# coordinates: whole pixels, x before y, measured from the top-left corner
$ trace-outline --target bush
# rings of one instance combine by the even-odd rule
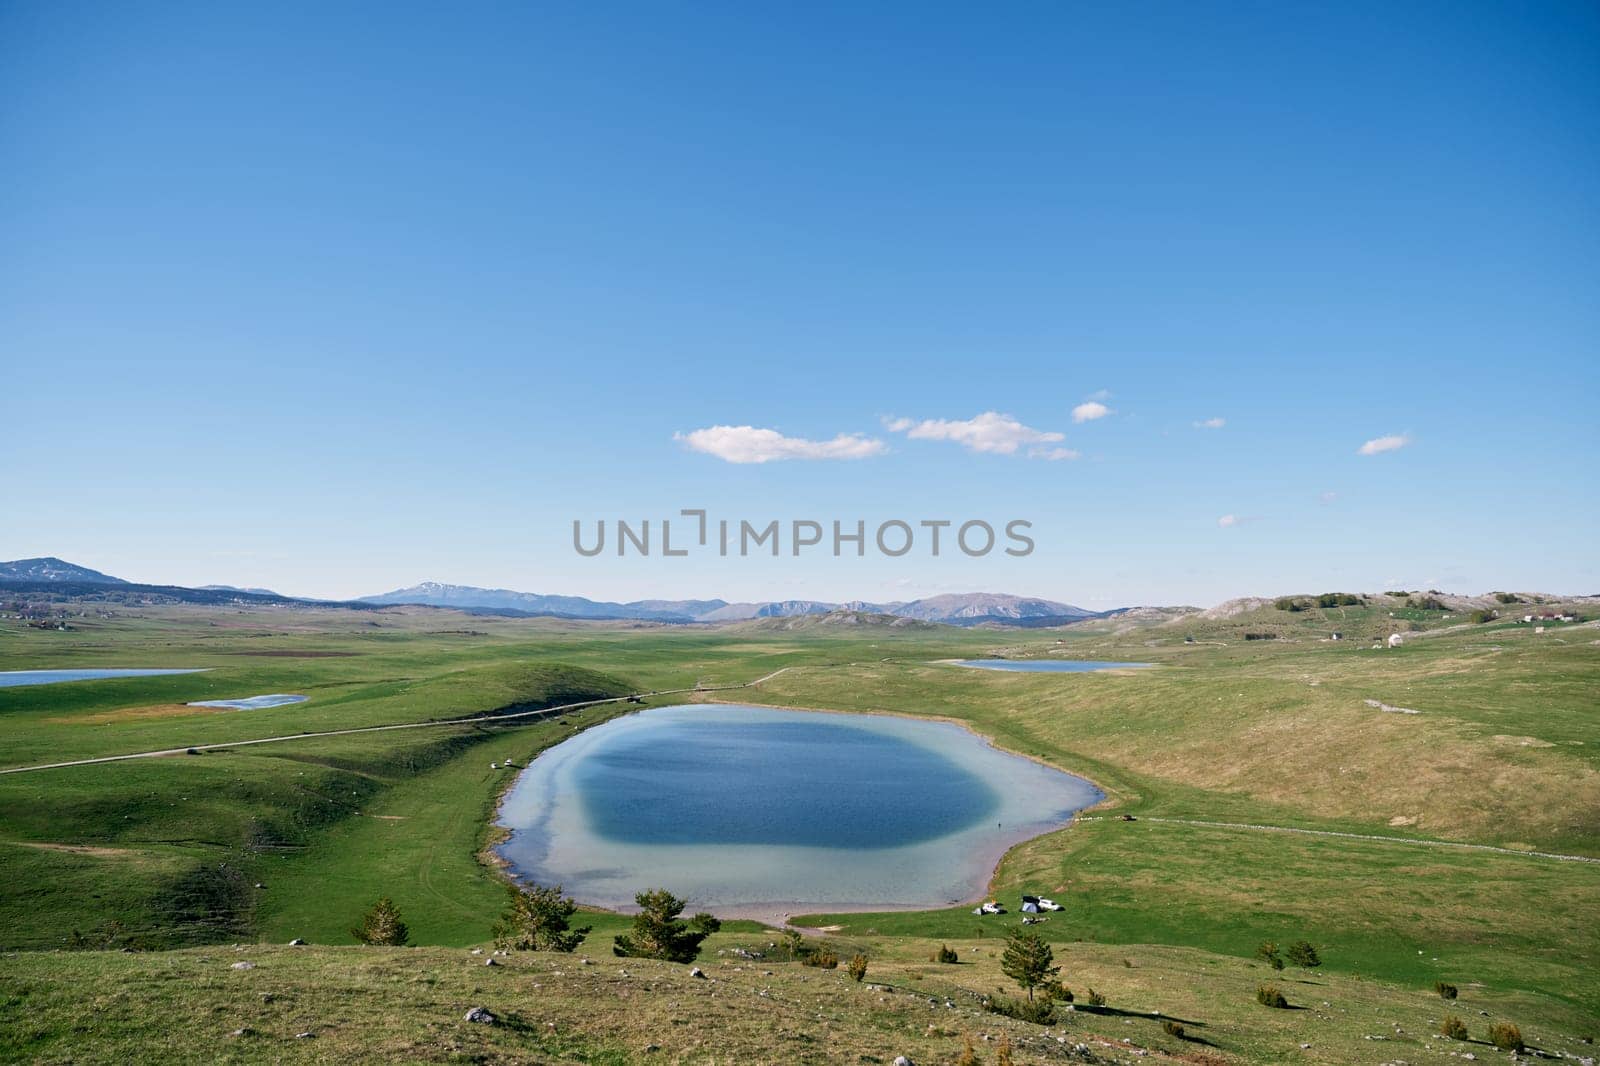
[[[1099,993],[1091,987],[1086,990],[1086,1003],[1091,1006],[1096,1007],[1104,1007],[1107,1001],[1105,996]]]
[[[1308,606],[1307,602],[1293,597],[1281,597],[1274,601],[1273,605],[1275,609],[1291,612],[1298,612],[1306,610]]]
[[[1261,943],[1256,950],[1255,957],[1267,962],[1275,970],[1280,971],[1284,969],[1284,961],[1275,942],[1268,940]]]
[[[1055,1004],[1047,999],[1030,1000],[1019,998],[993,997],[984,1001],[985,1008],[992,1013],[1035,1024],[1048,1026],[1056,1022]]]
[[[1468,1031],[1465,1023],[1457,1016],[1450,1014],[1445,1016],[1440,1027],[1441,1035],[1456,1040],[1466,1040],[1468,1036]]]
[[[1054,1002],[1065,1003],[1074,1003],[1074,993],[1058,980],[1051,980],[1040,984],[1037,992],[1046,999]]]
[[[1435,596],[1424,596],[1426,597],[1416,598],[1411,601],[1411,606],[1418,609],[1443,611],[1448,609],[1446,604]]]
[[[857,953],[849,961],[848,970],[849,976],[859,984],[867,974],[868,960],[864,954]]]
[[[956,1066],[980,1066],[980,1061],[977,1056],[970,1034],[964,1037],[964,1048],[956,1061]]]
[[[1169,1035],[1181,1040],[1186,1039],[1185,1030],[1183,1025],[1169,1019],[1163,1022],[1163,1029]]]
[[[1288,960],[1298,966],[1304,968],[1316,968],[1322,963],[1315,948],[1307,941],[1302,939],[1291,944],[1287,951]]]
[[[1498,612],[1490,609],[1481,609],[1471,613],[1468,617],[1468,620],[1476,624],[1482,624],[1490,622],[1494,620],[1498,617]]]
[[[1498,1023],[1491,1026],[1489,1032],[1489,1039],[1498,1049],[1520,1053],[1525,1047],[1521,1035],[1520,1030],[1516,1025],[1509,1023]]]
[[[1436,982],[1435,990],[1442,999],[1449,1000],[1456,1000],[1458,995],[1458,990],[1456,986],[1442,981]]]
[[[957,964],[959,961],[958,953],[950,948],[946,945],[942,945],[933,956],[933,961],[943,964]]]
[[[376,901],[372,907],[364,916],[361,925],[350,930],[352,935],[361,943],[374,946],[401,946],[406,944],[409,938],[408,926],[401,919],[399,910],[389,897],[382,897]]]
[[[1279,989],[1271,985],[1259,985],[1257,992],[1257,999],[1260,1004],[1273,1008],[1285,1009],[1290,1005]]]
[[[804,955],[801,961],[805,966],[827,969],[837,969],[839,962],[838,956],[832,951],[825,948],[817,948]]]
[[[1324,609],[1345,606],[1360,606],[1363,602],[1362,598],[1358,595],[1346,593],[1326,593],[1319,596],[1317,600],[1317,606]]]
[[[1012,1055],[1012,1047],[1009,1036],[1002,1034],[996,1049],[995,1066],[1014,1066],[1014,1061]]]
[[[570,928],[570,919],[576,912],[576,904],[572,899],[563,897],[561,886],[547,887],[532,884],[526,888],[514,884],[509,886],[509,898],[506,910],[493,929],[495,943],[503,950],[528,950],[572,952],[581,944],[592,927]]]
[[[1514,604],[1522,602],[1521,598],[1515,594],[1503,592],[1494,593],[1496,600],[1503,604]]]

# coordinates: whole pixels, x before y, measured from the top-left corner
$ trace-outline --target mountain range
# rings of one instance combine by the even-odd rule
[[[1056,625],[1096,616],[1093,612],[1069,604],[1037,598],[993,593],[949,594],[910,601],[837,603],[811,600],[732,602],[719,599],[611,601],[426,582],[418,585],[360,599],[362,603],[390,605],[409,604],[594,619],[629,619],[676,623],[721,622],[827,614],[844,611],[886,615],[965,627],[987,623],[1020,626]]]
[[[811,600],[732,602],[721,599],[648,599],[625,602],[597,601],[579,596],[553,595],[430,582],[350,601],[359,606],[415,605],[451,608],[477,612],[599,620],[636,620],[666,623],[713,623],[835,615],[886,615],[910,621],[965,626],[989,624],[1028,627],[1059,625],[1109,613],[1088,611],[1070,604],[1033,597],[989,593],[947,594],[909,601],[835,603]],[[284,597],[265,589],[206,584],[197,589],[137,584],[53,557],[0,562],[0,585],[76,592],[79,588],[116,586],[130,594],[149,589],[167,599],[220,602],[232,595],[241,601],[318,602]]]

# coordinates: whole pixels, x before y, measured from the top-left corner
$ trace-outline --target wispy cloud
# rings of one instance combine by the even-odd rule
[[[892,432],[904,433],[911,439],[948,441],[960,444],[972,452],[1012,455],[1021,451],[1030,458],[1057,460],[1078,458],[1078,452],[1055,445],[1064,440],[1064,433],[1034,429],[1008,415],[989,411],[967,420],[915,420],[907,418],[889,418],[884,420],[885,427]]]
[[[1073,408],[1071,416],[1074,423],[1082,423],[1103,418],[1112,413],[1111,409],[1103,403],[1096,400],[1091,400],[1080,404]]]
[[[854,434],[840,434],[830,440],[819,441],[787,436],[773,429],[744,426],[719,425],[677,434],[673,437],[692,449],[736,464],[757,464],[780,460],[841,460],[862,459],[882,453],[887,447],[882,440]]]
[[[1330,490],[1320,493],[1318,498],[1320,503],[1326,505],[1334,503],[1339,497],[1339,493]]]
[[[1221,417],[1213,417],[1202,420],[1198,420],[1193,423],[1193,427],[1201,429],[1222,429],[1226,424],[1226,419]]]
[[[1105,401],[1110,399],[1112,395],[1111,391],[1107,389],[1099,389],[1087,396],[1086,399],[1093,401]]]
[[[1367,441],[1358,449],[1358,454],[1368,456],[1401,449],[1411,443],[1411,438],[1408,433],[1378,437]]]
[[[1233,514],[1227,514],[1217,518],[1217,526],[1224,528],[1230,528],[1239,524],[1242,520],[1240,517]]]

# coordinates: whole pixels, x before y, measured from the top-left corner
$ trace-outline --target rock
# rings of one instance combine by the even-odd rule
[[[487,1024],[491,1025],[496,1024],[498,1020],[496,1015],[484,1008],[475,1006],[467,1011],[463,1017],[464,1021],[471,1023]]]
[[[474,956],[480,956],[484,953],[481,948],[475,948],[470,951],[470,954]]]
[[[702,969],[698,967],[692,967],[689,973],[690,978],[705,979],[706,975]]]
[[[299,938],[295,938],[289,942],[289,946],[304,946],[307,942],[303,939]]]
[[[246,971],[255,969],[255,963],[248,961],[240,961],[232,964],[230,968],[234,970]]]
[[[485,960],[485,966],[492,967],[500,965],[494,957],[490,957]]]
[[[306,1032],[296,1033],[296,1039],[313,1039],[316,1035],[312,1032],[308,1031]]]
[[[651,1043],[644,1046],[643,1051],[645,1053],[653,1053],[660,1050],[660,1045]]]
[[[236,1038],[241,1038],[253,1035],[254,1030],[248,1027],[242,1027],[232,1031],[229,1035]]]
[[[914,1066],[914,1063],[906,1056],[902,1055],[896,1057],[893,1061],[892,1066]]]

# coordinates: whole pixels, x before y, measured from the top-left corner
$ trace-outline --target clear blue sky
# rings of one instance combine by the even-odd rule
[[[54,554],[135,580],[259,585],[327,597],[369,593],[428,579],[610,597],[899,598],[972,588],[1045,595],[1093,606],[1390,585],[1597,592],[1600,335],[1600,8],[1585,3],[548,5],[82,3],[0,1],[0,409],[5,412],[0,558]],[[1039,549],[1027,559],[580,559],[569,546],[573,518],[652,518],[697,505],[732,519],[1031,518]]]

